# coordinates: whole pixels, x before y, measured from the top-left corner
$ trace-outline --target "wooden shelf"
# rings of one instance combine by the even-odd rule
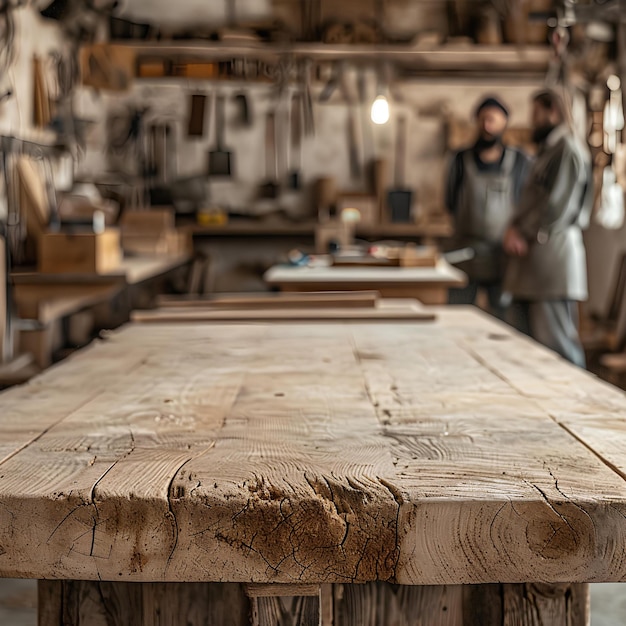
[[[292,223],[288,222],[253,220],[237,220],[222,226],[204,226],[196,224],[190,224],[186,226],[194,236],[227,237],[245,236],[256,237],[295,237],[300,236],[313,237],[315,233],[316,223],[312,222]],[[444,238],[452,235],[452,227],[450,222],[445,222],[401,224],[359,225],[355,236],[364,238],[427,237]]]
[[[150,55],[187,56],[210,59],[223,59],[240,56],[271,60],[287,55],[310,59],[331,61],[341,59],[357,61],[383,60],[418,67],[427,71],[492,69],[500,71],[543,70],[547,68],[551,53],[548,46],[512,46],[450,45],[427,49],[395,45],[330,45],[313,43],[282,45],[251,42],[246,44],[232,42],[186,41],[182,40],[167,42],[137,42],[115,41],[107,45],[113,48],[131,50],[138,55]]]

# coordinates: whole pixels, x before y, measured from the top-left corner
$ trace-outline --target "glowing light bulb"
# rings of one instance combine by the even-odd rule
[[[390,118],[390,113],[388,99],[382,95],[377,97],[372,105],[371,112],[371,118],[374,123],[380,125],[386,124]]]

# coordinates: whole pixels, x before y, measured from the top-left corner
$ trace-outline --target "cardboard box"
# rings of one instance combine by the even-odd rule
[[[107,229],[104,233],[98,234],[88,232],[82,233],[45,233],[39,238],[38,247],[38,270],[43,273],[67,273],[100,274],[111,273],[119,269],[122,259],[122,253],[120,233],[118,229]]]

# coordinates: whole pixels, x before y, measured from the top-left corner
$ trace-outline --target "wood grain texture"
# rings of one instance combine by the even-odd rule
[[[415,625],[442,626],[464,626],[463,613],[463,590],[460,586],[442,587],[417,587],[399,586],[382,583],[371,583],[363,585],[337,585],[335,589],[335,609],[334,626],[411,626]]]
[[[348,584],[328,585],[327,603],[322,594],[299,596],[260,595],[247,598],[241,585],[212,583],[115,583],[68,581],[40,581],[39,586],[39,622],[41,626],[175,626],[362,626],[589,626],[589,590],[587,585],[512,584],[471,586],[402,586],[386,583]]]
[[[252,626],[320,626],[320,606],[319,597],[300,596],[298,597],[266,597],[252,598]]]
[[[236,584],[178,583],[113,583],[93,581],[39,581],[39,626],[249,626],[250,606],[241,586]]]
[[[480,583],[551,583],[626,580],[626,459],[620,438],[626,407],[625,397],[506,328],[473,312],[438,310],[435,324],[131,325],[23,387],[0,396],[0,575],[88,580],[316,584],[386,581],[407,585],[450,585]]]
[[[503,626],[541,626],[545,624],[550,624],[556,626],[590,626],[590,612],[580,611],[581,605],[588,604],[588,597],[589,591],[587,585],[564,585],[526,584],[524,585],[503,585]]]

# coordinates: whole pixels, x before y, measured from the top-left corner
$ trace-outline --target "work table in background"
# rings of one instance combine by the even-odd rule
[[[1,395],[0,574],[50,579],[40,584],[40,625],[87,624],[78,615],[108,615],[114,606],[119,623],[135,623],[141,605],[145,624],[159,615],[173,626],[209,623],[219,625],[267,624],[283,610],[306,623],[363,626],[361,610],[380,615],[380,625],[423,622],[435,626],[526,624],[581,626],[588,624],[587,582],[626,581],[624,555],[626,531],[626,453],[622,444],[626,396],[523,337],[471,309],[436,309],[436,322],[290,324],[163,324],[127,326],[24,386]]]
[[[446,304],[449,289],[464,287],[467,282],[467,277],[463,272],[453,267],[443,259],[439,259],[435,267],[352,267],[319,265],[302,267],[283,265],[274,266],[265,273],[264,280],[270,286],[285,291],[305,292],[310,291],[347,291],[368,289],[380,292],[383,297],[395,298],[399,297],[414,298],[425,304]]]
[[[32,354],[38,367],[44,368],[52,364],[54,351],[63,342],[61,322],[69,317],[89,310],[97,312],[96,318],[86,329],[84,339],[88,340],[94,324],[102,328],[116,327],[128,320],[132,309],[140,305],[144,299],[153,300],[159,291],[159,283],[175,272],[185,267],[191,260],[191,255],[136,256],[124,258],[117,270],[103,274],[79,273],[64,273],[54,274],[18,270],[11,273],[12,295],[20,320],[28,320],[29,326],[20,333],[20,351]]]

